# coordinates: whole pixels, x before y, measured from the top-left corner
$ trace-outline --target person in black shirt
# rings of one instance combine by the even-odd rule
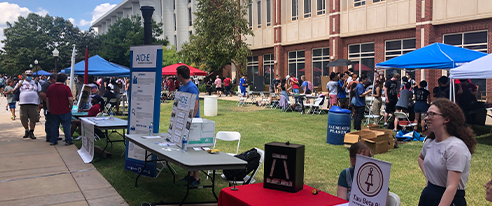
[[[385,99],[386,105],[384,119],[385,119],[384,126],[387,127],[387,124],[388,114],[394,114],[396,108],[396,103],[398,102],[398,98],[399,90],[397,81],[400,80],[400,74],[396,73],[397,74],[394,74],[392,78],[386,81],[383,90],[384,88]]]
[[[444,76],[443,76],[439,78],[438,81],[439,86],[434,88],[433,90],[433,94],[434,98],[445,98],[450,99],[449,94],[450,93],[449,89],[449,81],[448,77]],[[462,90],[460,85],[459,84],[455,84],[455,94],[459,95],[463,93],[463,90]],[[456,100],[458,103],[459,99],[458,96],[457,96]]]
[[[421,119],[421,114],[425,114],[427,112],[430,102],[431,104],[430,97],[430,92],[424,88],[427,86],[427,82],[424,80],[419,83],[419,87],[414,90],[414,94],[415,98],[416,101],[414,106],[414,110],[416,117],[415,122],[417,125],[415,128],[417,131],[420,126],[424,125],[423,119]]]

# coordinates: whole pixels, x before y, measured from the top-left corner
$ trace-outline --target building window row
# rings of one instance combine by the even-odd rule
[[[263,64],[264,80],[264,84],[270,84],[274,77],[275,79],[274,72],[274,55],[272,54],[265,54],[263,57]]]
[[[317,49],[313,49],[312,53],[313,71],[313,85],[316,86],[321,85],[321,76],[327,76],[331,73],[329,73],[329,69],[326,67],[330,60],[330,57],[329,48],[321,48]]]
[[[256,5],[257,23],[257,27],[260,28],[262,27],[262,4],[261,0],[257,0],[259,1],[256,1]],[[271,21],[272,9],[271,0],[266,0],[266,26],[271,26]],[[252,27],[253,27],[253,9],[254,11],[253,5],[253,1],[250,1],[249,5],[248,6],[248,14],[249,26]]]
[[[247,58],[247,78],[248,83],[251,85],[253,84],[253,79],[255,75],[258,75],[258,56],[252,56]]]
[[[288,75],[293,74],[297,77],[295,78],[299,78],[303,75],[305,75],[305,51],[290,51],[292,52],[288,52]]]
[[[354,69],[354,73],[359,75],[366,74],[372,82],[372,80],[374,77],[374,65],[375,67],[374,60],[374,43],[366,43],[362,44],[357,44],[349,45],[349,49],[348,53],[349,59],[355,64],[351,67]]]
[[[416,41],[415,37],[410,39],[405,39],[386,41],[385,44],[385,60],[388,60],[392,58],[400,56],[407,53],[415,50],[416,48]],[[386,71],[385,69],[386,75],[384,76],[388,79],[392,77],[395,73],[398,73],[402,70],[393,69],[387,69]],[[414,75],[415,71],[407,70],[412,76],[415,79]]]
[[[366,0],[354,0],[354,7],[356,7],[366,5]],[[386,0],[372,0],[373,4],[374,3],[384,2]]]
[[[291,16],[292,21],[294,21],[298,20],[299,14],[299,0],[292,0],[292,11]],[[303,1],[304,7],[304,18],[308,18],[312,16],[312,1],[310,0],[300,0]],[[326,13],[326,0],[316,0],[317,15],[322,15]]]

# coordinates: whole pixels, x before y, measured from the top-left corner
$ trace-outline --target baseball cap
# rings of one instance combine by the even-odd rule
[[[32,76],[33,74],[32,70],[26,70],[25,73],[25,75],[29,75]]]

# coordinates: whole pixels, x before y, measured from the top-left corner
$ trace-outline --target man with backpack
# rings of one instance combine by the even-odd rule
[[[435,99],[438,98],[445,98],[449,99],[450,98],[449,95],[449,81],[448,77],[444,76],[443,76],[438,79],[438,86],[433,89],[433,95]],[[461,94],[464,92],[459,84],[455,84],[455,90],[457,95],[462,95]],[[458,96],[457,97],[456,101],[460,101],[459,100]]]
[[[34,135],[34,131],[36,123],[39,119],[39,109],[38,105],[40,104],[39,92],[41,92],[41,85],[37,82],[33,80],[33,72],[30,70],[25,70],[25,80],[20,80],[16,87],[19,92],[20,118],[22,124],[25,129],[25,134],[22,138],[26,138],[37,139]]]

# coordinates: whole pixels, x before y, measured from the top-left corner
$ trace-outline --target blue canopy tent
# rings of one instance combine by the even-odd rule
[[[126,67],[110,62],[97,55],[94,56],[89,58],[88,70],[88,74],[94,76],[110,76],[121,77],[123,76],[128,77],[130,74],[130,70]],[[84,75],[85,69],[85,60],[77,63],[74,67],[75,68],[74,73],[76,75]],[[70,74],[71,67],[70,67],[63,70],[63,73]]]
[[[51,73],[43,70],[39,70],[39,71],[34,72],[34,75],[42,76],[41,75],[47,76],[51,75]]]
[[[457,67],[486,55],[486,53],[480,52],[458,47],[440,43],[435,43],[416,50],[391,59],[387,61],[376,64],[376,68],[390,69],[391,68],[414,69],[451,69]]]

